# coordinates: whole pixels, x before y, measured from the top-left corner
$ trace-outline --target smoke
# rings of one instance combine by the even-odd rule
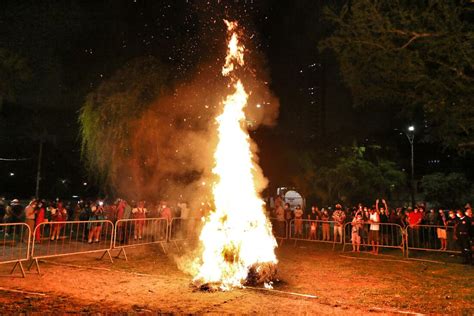
[[[172,89],[152,102],[133,119],[127,123],[130,142],[128,155],[112,157],[116,171],[112,173],[112,186],[119,195],[132,199],[184,201],[195,211],[205,202],[211,201],[211,185],[215,180],[212,170],[214,166],[213,154],[217,143],[216,125],[215,118],[222,110],[222,101],[232,90],[229,80],[221,75],[221,62],[225,52],[225,37],[222,37],[222,48],[216,52],[221,56],[209,56],[210,61],[197,65],[190,79],[176,83]],[[246,111],[248,129],[254,130],[263,125],[268,126],[274,125],[278,115],[278,101],[269,88],[270,79],[265,69],[265,61],[261,55],[246,51],[246,67],[238,70],[249,94],[249,98]],[[258,165],[254,173],[259,190],[263,190],[267,183]],[[258,163],[257,146],[252,142],[252,150]],[[222,29],[226,29],[223,22]]]

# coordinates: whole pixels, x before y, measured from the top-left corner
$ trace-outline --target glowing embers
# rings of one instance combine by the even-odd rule
[[[213,188],[213,195],[215,208],[207,217],[200,235],[200,239],[202,246],[202,252],[198,261],[199,267],[194,279],[194,284],[204,289],[218,289],[227,290],[233,287],[240,287],[246,284],[270,284],[276,273],[276,265],[277,261],[274,250],[277,245],[276,241],[272,234],[271,225],[264,213],[264,204],[257,190],[257,184],[255,174],[259,168],[255,168],[256,163],[251,147],[251,141],[245,123],[246,118],[244,110],[247,104],[248,95],[242,82],[235,74],[236,66],[244,66],[244,47],[238,43],[237,23],[225,21],[228,28],[228,47],[226,59],[222,71],[222,75],[230,77],[233,92],[227,96],[223,102],[223,111],[216,119],[218,126],[218,143],[214,154],[215,164],[213,171],[218,179]]]

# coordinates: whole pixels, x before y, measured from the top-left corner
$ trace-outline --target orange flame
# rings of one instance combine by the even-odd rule
[[[200,266],[194,280],[201,283],[210,283],[219,284],[221,289],[227,290],[233,287],[241,287],[248,275],[250,267],[259,267],[260,265],[277,262],[274,250],[277,245],[276,241],[272,234],[271,225],[265,215],[264,210],[264,203],[257,190],[256,178],[254,174],[257,169],[254,155],[251,149],[251,141],[245,123],[245,114],[244,110],[247,104],[248,95],[241,80],[233,73],[236,65],[244,66],[244,46],[238,43],[237,23],[225,21],[229,36],[227,54],[222,71],[223,76],[230,76],[234,92],[226,97],[223,102],[224,108],[222,113],[217,117],[219,141],[214,154],[215,164],[213,171],[218,177],[218,181],[213,185],[213,192],[215,208],[206,219],[200,235],[200,240],[203,246]]]

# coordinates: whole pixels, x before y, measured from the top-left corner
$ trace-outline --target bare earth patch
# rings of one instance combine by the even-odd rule
[[[474,314],[474,267],[451,263],[444,264],[404,260],[399,256],[372,256],[368,254],[355,255],[333,251],[328,246],[302,243],[296,247],[285,245],[277,250],[279,259],[278,276],[283,281],[275,285],[275,292],[261,289],[238,289],[233,291],[209,293],[197,291],[190,285],[191,277],[177,270],[172,247],[168,255],[163,255],[157,247],[139,248],[128,251],[129,262],[117,258],[113,264],[105,260],[97,261],[97,255],[86,255],[55,258],[40,263],[42,275],[38,275],[33,270],[23,279],[19,275],[9,276],[10,265],[0,265],[0,313],[34,312],[103,313],[117,312],[162,313],[201,313],[318,314],[414,313],[439,313]],[[318,298],[308,298],[290,293],[309,294]]]

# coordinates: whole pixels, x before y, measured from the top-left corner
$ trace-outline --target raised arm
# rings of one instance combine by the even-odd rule
[[[382,203],[384,204],[384,207],[387,213],[386,214],[388,213],[388,205],[386,201],[387,200],[382,199]]]
[[[378,203],[379,205],[379,199],[377,199],[375,203],[375,205],[377,213],[379,212],[379,208]]]

